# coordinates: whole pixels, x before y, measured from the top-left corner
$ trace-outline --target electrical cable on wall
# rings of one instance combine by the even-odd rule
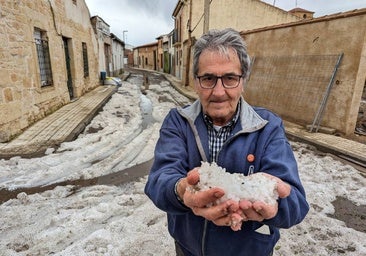
[[[52,4],[50,0],[48,0],[48,4],[49,3],[52,15],[53,23],[55,30],[58,36],[62,36],[62,33],[58,32],[58,30],[56,24],[55,15],[54,10]]]

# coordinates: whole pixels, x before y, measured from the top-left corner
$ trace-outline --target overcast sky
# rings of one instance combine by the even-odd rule
[[[172,14],[178,0],[89,0],[85,0],[90,12],[91,16],[97,15],[110,25],[110,31],[128,44],[135,46],[140,46],[146,44],[155,42],[157,37],[171,32],[174,27],[174,22]],[[355,9],[366,8],[366,0],[263,0],[265,2],[287,11],[297,7],[315,12],[314,15],[316,17]],[[122,33],[126,30],[129,32]]]
[[[157,37],[171,32],[174,28],[174,21],[172,17],[173,11],[178,0],[98,0],[85,0],[90,12],[90,16],[99,15],[104,21],[110,25],[110,32],[116,35],[125,42],[134,46],[138,46],[155,42]],[[123,31],[125,30],[129,31],[124,33],[125,37],[123,39]]]

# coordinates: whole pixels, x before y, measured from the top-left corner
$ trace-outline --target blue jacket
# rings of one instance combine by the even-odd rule
[[[304,189],[299,178],[297,164],[290,145],[285,135],[282,119],[264,108],[252,108],[242,98],[240,118],[236,124],[232,133],[218,154],[217,164],[228,171],[247,174],[249,169],[254,167],[254,172],[265,172],[278,177],[292,186],[291,193],[287,198],[278,200],[279,206],[278,214],[274,218],[259,222],[250,221],[244,222],[241,231],[232,231],[230,227],[218,226],[213,223],[193,214],[191,210],[179,202],[174,192],[175,183],[181,178],[186,176],[188,171],[201,165],[201,161],[208,161],[209,151],[208,134],[201,109],[201,103],[197,101],[185,108],[171,110],[163,122],[160,132],[160,137],[156,145],[154,162],[144,191],[159,209],[167,212],[169,232],[182,248],[186,255],[257,255],[269,255],[279,238],[279,228],[288,228],[302,221],[309,210]],[[270,234],[264,234],[256,231],[263,225],[269,226]],[[255,156],[254,162],[248,162],[247,157],[250,153]]]

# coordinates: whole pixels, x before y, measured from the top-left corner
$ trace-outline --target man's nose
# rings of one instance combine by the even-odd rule
[[[225,89],[223,83],[222,77],[218,77],[216,83],[215,87],[213,89],[214,93],[217,94],[223,94],[225,93]]]

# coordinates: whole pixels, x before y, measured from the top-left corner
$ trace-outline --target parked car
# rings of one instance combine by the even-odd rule
[[[120,86],[122,85],[122,81],[121,78],[117,77],[106,77],[106,79],[105,79],[103,84],[106,85],[113,85]]]

